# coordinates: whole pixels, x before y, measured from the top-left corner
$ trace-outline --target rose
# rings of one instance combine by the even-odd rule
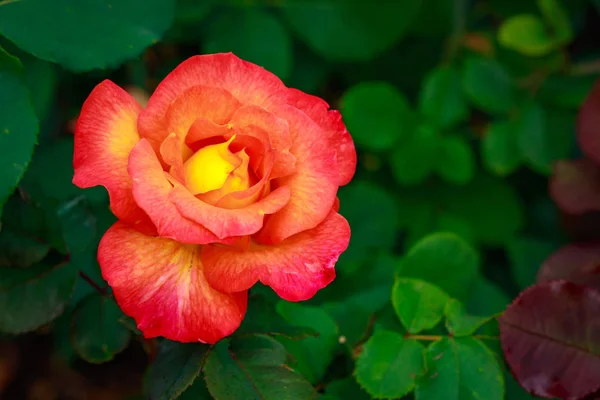
[[[120,219],[104,235],[97,251],[103,276],[112,288],[116,300],[124,312],[133,318],[146,338],[160,336],[182,342],[198,341],[212,343],[236,331],[247,309],[247,290],[259,281],[269,286],[282,298],[291,301],[307,300],[335,278],[334,264],[349,242],[350,231],[347,221],[338,214],[337,190],[351,180],[356,166],[356,155],[353,143],[338,113],[321,99],[287,87],[274,75],[229,53],[192,57],[181,64],[159,84],[144,110],[130,95],[107,79],[93,90],[84,104],[76,125],[73,184],[83,188],[102,185],[108,190],[112,212]]]

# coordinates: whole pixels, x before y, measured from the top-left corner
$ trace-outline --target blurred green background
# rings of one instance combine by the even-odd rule
[[[354,360],[375,327],[402,331],[389,298],[395,276],[412,276],[434,284],[465,304],[469,312],[485,316],[499,312],[534,280],[539,266],[550,253],[573,238],[549,196],[548,183],[554,161],[578,156],[575,133],[577,111],[600,73],[600,1],[596,0],[229,0],[179,1],[102,0],[7,0],[0,5],[0,73],[0,122],[18,134],[0,135],[0,203],[5,203],[0,234],[0,265],[23,267],[42,261],[55,265],[66,258],[69,268],[36,281],[43,289],[29,287],[0,293],[0,304],[12,319],[0,325],[7,332],[0,343],[0,377],[0,398],[66,399],[64,381],[91,398],[117,399],[140,394],[147,353],[156,354],[156,343],[137,338],[128,345],[129,332],[119,324],[90,340],[81,301],[93,312],[96,289],[86,279],[105,289],[94,255],[99,239],[114,220],[107,208],[107,194],[100,188],[82,191],[71,184],[74,122],[85,98],[96,84],[108,77],[144,102],[164,76],[183,60],[196,54],[230,51],[277,74],[287,85],[324,98],[334,108],[340,110],[357,147],[359,162],[354,182],[340,189],[341,212],[352,227],[351,245],[337,263],[338,279],[302,306],[279,302],[277,311],[291,322],[312,325],[322,336],[301,341],[281,340],[296,359],[297,368],[328,400],[372,398],[353,382]],[[530,398],[504,369],[507,399]],[[48,275],[45,266],[14,277],[7,272],[1,285]],[[44,290],[55,291],[52,305],[37,295]],[[121,336],[98,353],[93,344]],[[257,286],[255,291],[274,303],[272,292]],[[22,303],[39,304],[35,313],[23,312]],[[195,388],[189,398],[205,398],[205,388]],[[498,342],[488,344],[498,356]],[[452,233],[451,239],[432,233]],[[117,316],[120,310],[101,311]]]

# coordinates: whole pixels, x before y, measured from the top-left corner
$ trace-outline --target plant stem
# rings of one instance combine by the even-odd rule
[[[109,293],[107,293],[107,289],[102,287],[95,282],[95,281],[82,271],[78,271],[80,276],[90,285],[103,296],[105,296]]]

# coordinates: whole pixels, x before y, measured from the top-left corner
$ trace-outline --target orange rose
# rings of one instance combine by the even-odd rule
[[[229,53],[198,56],[186,60],[162,81],[143,109],[132,96],[108,80],[99,84],[84,103],[75,130],[74,185],[84,188],[103,184],[109,192],[111,209],[120,220],[106,232],[99,246],[98,257],[103,276],[113,288],[114,296],[124,312],[134,318],[146,338],[160,336],[183,342],[198,341],[212,343],[236,331],[247,309],[247,290],[260,280],[287,301],[307,300],[335,278],[334,264],[349,243],[350,231],[347,221],[337,213],[337,190],[351,180],[357,164],[353,142],[337,112],[321,99],[287,87],[274,75]]]

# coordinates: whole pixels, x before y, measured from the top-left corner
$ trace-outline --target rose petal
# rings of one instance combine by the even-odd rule
[[[336,110],[329,110],[329,106],[325,101],[318,97],[310,95],[296,89],[287,89],[285,95],[285,99],[287,103],[301,110],[326,131],[332,145],[337,151],[337,164],[340,177],[339,184],[341,186],[348,184],[354,175],[356,169],[357,159],[356,151],[353,141],[342,120],[341,114]]]
[[[256,65],[240,59],[231,53],[221,53],[217,54],[195,56],[188,59],[175,68],[160,84],[150,98],[147,107],[141,114],[138,121],[138,127],[142,137],[148,138],[152,141],[160,142],[163,129],[164,118],[168,107],[179,95],[191,87],[200,85],[223,89],[231,94],[242,104],[249,104],[262,105],[271,96],[284,88],[283,83],[275,75]]]
[[[210,285],[224,292],[238,292],[249,288],[259,280],[272,288],[282,298],[289,301],[299,301],[311,298],[316,292],[330,283],[335,277],[334,265],[340,255],[349,245],[350,229],[346,219],[333,211],[321,224],[312,230],[305,231],[285,240],[276,246],[265,246],[252,244],[248,250],[244,251],[229,247],[208,245],[203,247],[201,256],[205,267],[205,275]]]
[[[182,216],[175,205],[169,199],[173,186],[169,181],[153,149],[146,139],[142,139],[134,148],[130,155],[128,169],[129,173],[133,179],[133,195],[139,205],[149,216],[157,228],[159,236],[173,239],[183,243],[202,244],[221,241],[213,233],[201,225]]]
[[[95,87],[83,105],[76,127],[74,143],[74,155],[73,162],[74,172],[73,183],[83,189],[99,185],[106,187],[110,197],[110,206],[113,213],[120,219],[131,224],[137,229],[148,234],[154,234],[156,230],[147,215],[136,203],[132,194],[132,182],[127,170],[128,155],[140,139],[137,130],[136,123],[141,107],[132,96],[109,80],[105,80]]]
[[[146,338],[161,336],[171,340],[183,342],[194,342],[199,341],[212,344],[234,332],[239,326],[245,314],[247,305],[247,292],[225,294],[213,289],[207,282],[204,275],[199,246],[185,245],[169,239],[149,237],[129,228],[121,222],[117,222],[106,233],[99,244],[98,257],[103,276],[113,289],[114,296],[124,313],[132,317]]]
[[[287,204],[290,197],[290,190],[286,187],[280,187],[261,200],[246,207],[238,209],[229,209],[221,208],[205,203],[194,196],[184,187],[176,184],[170,195],[170,199],[182,216],[205,227],[213,233],[221,240],[231,236],[242,236],[254,234],[262,228],[265,215],[272,214],[278,211]]]
[[[222,89],[202,86],[193,86],[178,96],[168,108],[165,117],[166,125],[164,129],[163,140],[159,147],[161,158],[166,164],[173,167],[172,174],[183,183],[183,173],[182,169],[183,161],[184,142],[190,128],[198,118],[204,118],[219,124],[229,121],[235,110],[239,108],[239,104],[235,98]],[[150,144],[159,135],[149,139]]]
[[[329,213],[334,203],[338,188],[339,177],[335,163],[336,151],[330,145],[321,128],[305,114],[292,106],[283,106],[273,111],[280,116],[285,116],[289,125],[290,132],[293,142],[290,152],[296,157],[296,172],[292,175],[274,180],[277,187],[286,186],[290,188],[291,194],[289,203],[281,210],[267,219],[264,227],[258,235],[257,240],[262,243],[269,244],[279,243],[286,238],[308,229],[312,229],[322,222]]]

